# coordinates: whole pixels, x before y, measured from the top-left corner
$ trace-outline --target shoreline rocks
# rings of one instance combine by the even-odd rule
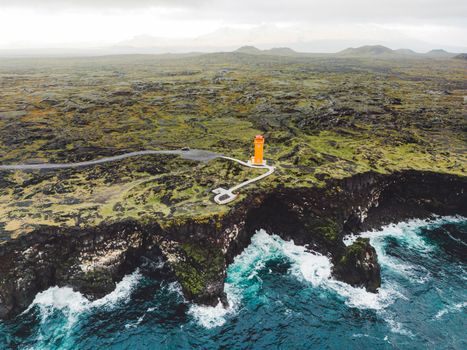
[[[389,175],[366,173],[339,180],[329,180],[324,188],[276,188],[251,194],[233,207],[227,215],[204,218],[192,218],[163,223],[128,220],[86,229],[64,229],[44,227],[0,245],[0,318],[11,318],[26,308],[37,293],[53,286],[70,286],[91,299],[100,297],[112,291],[116,284],[124,275],[143,265],[149,275],[161,272],[153,267],[163,261],[165,266],[163,278],[179,280],[186,299],[206,305],[215,305],[220,301],[225,305],[224,281],[227,267],[250,242],[252,235],[260,228],[330,257],[334,265],[333,274],[335,278],[353,285],[365,287],[368,291],[376,292],[381,282],[380,269],[375,251],[367,239],[359,239],[347,248],[342,241],[345,234],[355,233],[411,218],[423,218],[435,214],[467,214],[465,189],[467,178],[428,172],[406,171]]]

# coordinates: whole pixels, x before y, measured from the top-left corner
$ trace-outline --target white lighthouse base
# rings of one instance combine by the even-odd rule
[[[256,163],[254,162],[254,158],[252,157],[251,159],[247,161],[248,166],[265,166],[266,164],[266,160],[262,160],[264,161],[261,163]]]
[[[218,204],[226,204],[236,199],[238,195],[239,194],[235,194],[230,190],[225,189],[220,187],[215,189],[212,192],[216,194],[215,198],[214,196],[214,201]]]

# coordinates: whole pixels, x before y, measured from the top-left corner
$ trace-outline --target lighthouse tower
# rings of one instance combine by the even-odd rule
[[[264,137],[261,135],[256,135],[254,142],[254,157],[252,157],[250,163],[253,165],[265,165],[266,163],[264,159],[263,160],[264,142]]]

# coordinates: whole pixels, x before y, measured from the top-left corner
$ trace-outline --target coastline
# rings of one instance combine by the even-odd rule
[[[254,232],[261,228],[330,257],[336,267],[333,273],[335,277],[355,285],[362,285],[374,290],[379,274],[376,254],[368,242],[361,243],[354,258],[362,258],[361,253],[370,252],[371,263],[365,271],[354,271],[344,262],[351,252],[342,241],[345,234],[356,233],[410,218],[425,218],[432,214],[449,215],[459,214],[466,215],[466,177],[418,171],[404,171],[388,175],[383,175],[370,172],[338,180],[329,180],[325,187],[291,189],[277,187],[271,190],[251,191],[246,197],[231,207],[227,214],[209,217],[180,219],[164,223],[129,220],[100,225],[92,229],[44,227],[0,245],[0,317],[10,318],[27,307],[37,293],[55,285],[71,287],[92,300],[111,292],[124,275],[144,265],[148,271],[151,264],[161,259],[168,262],[167,276],[175,277],[180,283],[186,298],[202,305],[215,305],[220,301],[225,304],[224,281],[227,267],[248,245]]]

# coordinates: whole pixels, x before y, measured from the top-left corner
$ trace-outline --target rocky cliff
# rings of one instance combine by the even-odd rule
[[[467,178],[426,172],[407,171],[388,175],[366,173],[339,180],[330,180],[324,187],[300,188],[295,189],[278,187],[252,194],[234,205],[227,215],[174,221],[162,226],[158,222],[127,220],[111,224],[103,224],[91,229],[63,229],[44,226],[32,233],[0,244],[0,318],[11,317],[27,307],[37,293],[51,286],[70,286],[92,299],[108,293],[123,276],[141,265],[144,271],[150,272],[163,261],[167,267],[164,277],[178,279],[187,298],[202,304],[215,305],[219,302],[227,303],[223,290],[226,268],[247,245],[256,230],[262,228],[283,238],[330,256],[333,262],[335,278],[357,286],[363,286],[376,293],[381,281],[376,253],[367,240],[359,239],[347,248],[342,241],[344,235],[412,217],[426,217],[432,214],[467,214],[465,189]]]

